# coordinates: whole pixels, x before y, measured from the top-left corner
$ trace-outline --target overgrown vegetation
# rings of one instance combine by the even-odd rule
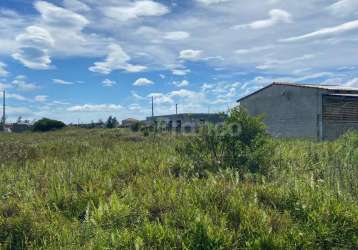
[[[227,120],[223,125],[217,126],[211,125],[202,127],[197,135],[189,136],[182,144],[177,147],[178,153],[190,160],[190,164],[194,167],[193,172],[203,176],[208,171],[216,171],[228,168],[235,170],[243,177],[246,174],[266,174],[268,170],[272,153],[274,149],[274,145],[271,140],[262,121],[261,117],[250,117],[245,111],[237,109],[233,109],[230,114]]]
[[[169,136],[161,135],[143,137],[141,133],[130,133],[120,129],[68,130],[47,133],[21,134],[0,134],[0,249],[236,249],[358,249],[358,133],[350,133],[336,141],[319,143],[300,140],[273,140],[267,137],[259,120],[250,118],[241,113],[233,112],[230,121],[222,128],[236,133],[218,135],[210,129],[206,137]],[[241,126],[232,126],[233,120]],[[229,151],[231,144],[236,150]]]
[[[61,129],[65,127],[66,125],[61,121],[54,120],[46,118],[42,118],[34,123],[33,127],[33,131],[38,132],[46,132]]]
[[[105,124],[106,128],[112,129],[117,127],[118,126],[118,122],[116,118],[117,117],[109,116]]]

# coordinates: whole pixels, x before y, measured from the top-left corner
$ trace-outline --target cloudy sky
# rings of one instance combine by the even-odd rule
[[[73,122],[87,122],[114,115],[120,120],[128,117],[143,118],[151,114],[150,107],[151,97],[154,97],[156,114],[166,114],[174,112],[176,102],[180,112],[211,112],[224,111],[233,106],[238,98],[274,81],[286,81],[302,83],[314,83],[337,84],[358,87],[358,0],[130,0],[61,0],[43,1],[21,0],[0,0],[0,89],[7,89],[8,119],[13,121],[19,116],[30,120],[47,117]]]

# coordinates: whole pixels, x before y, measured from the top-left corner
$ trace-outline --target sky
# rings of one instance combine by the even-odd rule
[[[358,0],[129,0],[52,0],[44,1],[22,0],[0,0],[0,89],[6,89],[7,121],[14,121],[19,117],[30,120],[46,117],[71,123],[96,121],[114,115],[119,120],[130,118],[144,119],[151,114],[151,98],[155,99],[155,115],[174,114],[176,103],[180,113],[209,112],[224,112],[236,105],[236,100],[275,81],[303,83],[331,84],[358,87]]]

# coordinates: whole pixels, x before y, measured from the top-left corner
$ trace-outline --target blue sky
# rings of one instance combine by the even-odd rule
[[[0,88],[7,90],[8,120],[16,120],[19,116],[31,120],[46,117],[60,119],[66,122],[86,122],[100,120],[114,114],[120,120],[130,117],[142,119],[151,114],[150,106],[151,96],[155,98],[155,114],[168,114],[174,112],[176,102],[180,112],[213,112],[224,111],[234,106],[237,99],[274,81],[285,81],[303,83],[338,84],[358,88],[357,66],[358,20],[358,0],[350,0],[161,0],[58,0],[54,1],[2,0],[0,4]]]

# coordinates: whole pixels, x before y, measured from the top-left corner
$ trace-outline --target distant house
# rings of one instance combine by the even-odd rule
[[[294,84],[292,83],[273,83],[253,93],[238,100],[240,107],[244,108],[252,115],[263,115],[265,124],[267,125],[269,133],[276,137],[301,138],[311,138],[319,140],[328,140],[335,139],[349,130],[358,129],[358,88],[352,88],[340,86],[324,85]]]
[[[179,132],[192,132],[198,128],[202,125],[210,123],[213,124],[222,124],[228,115],[222,114],[217,114],[195,113],[185,113],[183,114],[178,114],[158,116],[149,117],[145,120],[147,124],[151,124],[155,123],[160,126],[162,126],[166,129],[170,131],[175,130]]]
[[[24,132],[29,131],[32,129],[32,124],[28,123],[19,122],[15,123],[11,123],[5,124],[5,131],[3,132],[14,133],[20,133]],[[1,127],[1,131],[3,131],[2,129]]]
[[[12,132],[11,128],[11,124],[5,124],[5,126],[4,127],[1,127],[1,132],[11,133]],[[2,126],[2,124],[0,125]]]
[[[129,118],[121,121],[123,122],[121,123],[122,127],[128,128],[134,125],[139,122],[139,120],[131,118]]]
[[[20,133],[24,132],[29,131],[32,129],[32,124],[26,123],[19,122],[11,124],[10,128],[12,132],[16,133]]]

